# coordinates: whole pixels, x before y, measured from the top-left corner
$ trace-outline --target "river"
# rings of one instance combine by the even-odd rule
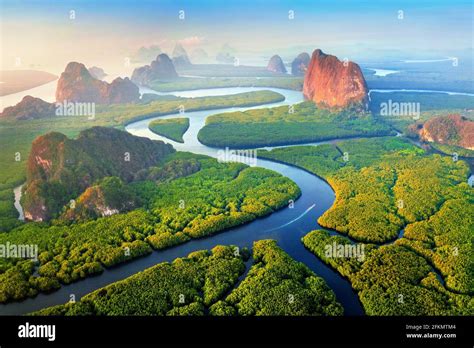
[[[346,315],[363,315],[363,309],[349,282],[304,248],[301,238],[309,232],[320,227],[317,223],[317,218],[332,206],[335,197],[333,191],[325,181],[301,169],[279,163],[258,159],[257,166],[275,171],[293,180],[300,188],[302,193],[291,208],[284,208],[268,216],[212,236],[191,241],[165,250],[153,252],[152,254],[106,270],[100,275],[92,277],[64,286],[57,291],[50,294],[40,294],[35,298],[27,299],[21,302],[14,302],[0,306],[0,313],[4,315],[23,314],[46,307],[67,302],[73,293],[77,299],[96,289],[134,274],[158,263],[186,256],[193,251],[211,248],[218,244],[235,245],[242,247],[251,247],[254,241],[264,239],[275,239],[281,248],[296,260],[302,262],[324,279],[336,294],[337,299],[344,307]],[[188,112],[183,114],[176,113],[158,118],[189,117],[191,125],[183,138],[184,144],[174,142],[149,131],[148,124],[154,118],[131,123],[125,129],[132,134],[164,141],[173,145],[178,150],[208,155],[213,157],[217,157],[217,150],[200,144],[197,139],[198,130],[203,127],[207,116],[216,113],[251,109],[247,108],[225,108],[217,110]],[[301,92],[274,88],[233,88],[206,90],[182,92],[176,92],[177,94],[195,97],[218,93],[218,95],[231,94],[260,90],[272,90],[285,95],[285,101],[270,105],[277,106],[297,103],[303,100]]]
[[[21,191],[22,191],[23,184],[15,188],[14,189],[14,206],[18,212],[19,214],[19,215],[18,219],[23,221],[24,219],[24,214],[23,209],[20,202],[21,197],[22,193]]]
[[[312,230],[321,228],[317,223],[317,219],[333,204],[335,197],[331,188],[324,180],[299,168],[258,158],[257,166],[275,171],[292,180],[300,187],[302,194],[292,207],[282,209],[268,216],[209,237],[198,239],[161,251],[156,251],[149,255],[106,270],[102,274],[67,285],[50,294],[40,294],[35,298],[27,299],[23,301],[0,305],[0,313],[4,315],[14,315],[23,314],[46,307],[68,302],[72,293],[77,299],[90,292],[113,282],[123,279],[158,263],[173,260],[179,257],[184,257],[196,250],[209,249],[219,244],[251,247],[254,241],[264,239],[274,239],[283,250],[296,260],[302,262],[325,280],[335,293],[338,301],[343,305],[346,315],[363,315],[364,311],[356,294],[347,280],[304,248],[301,238]],[[207,116],[222,112],[239,111],[264,107],[260,105],[255,107],[235,108],[226,108],[214,110],[177,113],[134,122],[126,126],[126,131],[134,135],[162,141],[172,144],[177,150],[217,157],[217,150],[203,145],[197,140],[198,131],[204,126]],[[186,97],[196,97],[214,95],[226,95],[259,90],[271,90],[285,95],[285,101],[268,105],[273,107],[303,102],[302,92],[273,88],[237,87],[174,92],[168,94]],[[190,120],[190,127],[183,137],[185,143],[178,143],[151,132],[147,126],[153,119],[174,118],[187,116]],[[154,93],[148,89],[142,89],[141,93]]]

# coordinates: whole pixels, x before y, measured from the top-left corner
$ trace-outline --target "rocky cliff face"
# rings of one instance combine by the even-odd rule
[[[451,114],[451,115],[436,117],[425,122],[417,131],[417,132],[422,140],[430,142],[435,142],[443,144],[463,147],[474,151],[474,121],[467,120],[458,114]]]
[[[275,55],[271,57],[267,66],[267,70],[276,73],[286,74],[287,71],[282,60],[280,56],[276,55]]]
[[[135,69],[132,75],[132,81],[140,85],[146,86],[151,82],[155,80],[166,80],[175,79],[179,76],[177,75],[174,65],[170,58],[165,54],[161,54],[157,56],[156,60],[152,61],[150,65],[148,65]]]
[[[129,103],[138,101],[140,96],[138,87],[128,78],[122,78],[118,77],[112,81],[109,85],[107,96],[108,104]]]
[[[342,109],[352,107],[358,110],[367,110],[368,96],[368,90],[366,82],[359,66],[352,62],[342,62],[337,57],[323,53],[319,48],[313,52],[304,81],[303,93],[306,99],[314,101],[319,107],[333,109]]]
[[[99,179],[109,176],[115,176],[126,182],[134,180],[136,175],[139,171],[161,163],[163,158],[175,151],[172,146],[145,138],[136,137],[124,132],[112,128],[94,127],[81,132],[77,139],[70,139],[61,133],[53,132],[37,138],[33,141],[31,150],[27,163],[27,181],[22,199],[22,203],[26,220],[45,221],[55,216],[69,200],[75,198],[87,188]]]
[[[60,217],[60,219],[72,221],[83,221],[100,217],[108,216],[132,210],[138,206],[138,200],[130,188],[126,185],[117,177],[106,177],[95,185],[87,188],[68,208]]]
[[[119,78],[115,79],[111,84],[97,79],[93,77],[83,64],[75,62],[69,63],[59,79],[56,92],[56,101],[61,102],[65,101],[70,102],[92,102],[100,104],[125,103],[138,101],[140,96],[138,87],[133,84],[128,78],[123,79]]]
[[[308,68],[309,63],[310,61],[310,57],[308,53],[304,52],[300,54],[293,60],[292,65],[292,72],[291,70],[292,75],[297,76],[304,76]]]
[[[14,106],[8,107],[0,114],[0,118],[15,118],[18,120],[23,120],[38,119],[50,117],[55,116],[55,104],[46,102],[41,99],[30,96],[25,96],[19,103]]]

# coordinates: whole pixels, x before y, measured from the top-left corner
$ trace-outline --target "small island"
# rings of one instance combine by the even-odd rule
[[[189,118],[173,118],[169,119],[160,119],[152,121],[149,125],[149,129],[156,134],[161,135],[176,142],[183,143],[183,137],[184,133],[188,130],[189,126]]]

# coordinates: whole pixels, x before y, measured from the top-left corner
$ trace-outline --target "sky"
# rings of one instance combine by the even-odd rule
[[[24,1],[0,0],[0,35],[1,43],[0,69],[31,68],[59,73],[70,60],[80,61],[88,65],[104,65],[120,67],[139,47],[156,44],[169,54],[177,41],[189,51],[199,47],[213,57],[225,43],[235,48],[241,62],[261,64],[274,53],[288,59],[303,51],[310,52],[316,48],[354,60],[371,60],[423,58],[443,58],[460,55],[472,56],[473,36],[473,2],[464,0],[395,0],[345,0],[303,1],[251,0],[227,1],[220,0],[168,1],[146,1],[32,0]]]

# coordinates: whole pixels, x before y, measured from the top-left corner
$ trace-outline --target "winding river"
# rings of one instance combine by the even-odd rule
[[[301,238],[309,232],[319,228],[317,220],[333,203],[335,196],[329,185],[323,180],[301,169],[279,163],[258,159],[257,166],[275,171],[291,179],[300,187],[302,194],[292,207],[282,209],[268,216],[212,236],[191,241],[165,250],[154,252],[149,255],[106,270],[102,274],[67,285],[50,294],[40,294],[36,297],[17,302],[0,305],[0,313],[4,315],[14,315],[23,314],[49,306],[66,303],[73,293],[76,299],[90,292],[113,282],[123,279],[160,262],[171,261],[179,257],[184,257],[193,251],[211,248],[218,244],[232,244],[241,247],[251,247],[254,241],[264,239],[275,239],[281,248],[296,260],[302,262],[324,279],[336,294],[337,300],[344,306],[346,315],[364,315],[363,309],[349,282],[304,248]],[[217,157],[217,150],[203,145],[197,141],[197,133],[204,126],[206,117],[220,112],[239,111],[262,107],[262,106],[241,108],[227,108],[215,110],[190,112],[182,114],[172,114],[158,118],[190,117],[190,127],[183,137],[184,143],[180,144],[155,134],[148,129],[148,123],[155,118],[130,123],[125,129],[132,134],[171,143],[178,151],[185,151]],[[178,96],[193,97],[216,95],[226,95],[259,90],[272,90],[285,95],[285,101],[271,104],[271,106],[289,105],[303,101],[301,92],[272,88],[240,87],[179,92],[171,93]],[[154,91],[142,89],[142,92],[149,93]]]
[[[0,305],[0,315],[16,315],[23,314],[46,307],[68,302],[72,293],[78,299],[88,293],[111,283],[125,278],[161,262],[169,262],[179,257],[184,257],[196,250],[209,249],[218,244],[232,244],[241,247],[251,247],[254,241],[264,239],[274,239],[283,250],[296,260],[302,262],[325,280],[329,287],[333,289],[339,302],[343,305],[346,315],[364,315],[360,301],[348,281],[304,248],[301,238],[309,232],[319,228],[317,220],[333,203],[335,196],[330,186],[322,179],[301,169],[280,163],[258,159],[257,166],[278,172],[294,181],[300,188],[302,193],[292,208],[287,207],[268,216],[209,237],[198,239],[164,250],[154,252],[146,256],[106,270],[101,274],[62,287],[57,291],[50,294],[40,294],[35,298],[27,299],[23,301]],[[240,108],[226,108],[214,110],[179,113],[137,121],[126,126],[126,131],[134,135],[162,141],[172,144],[177,150],[217,157],[217,150],[203,145],[197,140],[198,131],[204,126],[207,116],[222,112],[239,111],[264,107],[260,106]],[[178,96],[191,97],[226,95],[259,90],[272,90],[285,96],[285,101],[268,105],[273,107],[298,103],[304,100],[301,92],[275,88],[238,87],[236,88],[217,88],[167,93]],[[185,143],[178,143],[151,132],[147,125],[154,119],[161,118],[189,117],[190,127],[183,137]],[[141,89],[142,93],[165,94],[146,89]],[[316,145],[321,143],[310,143]]]

